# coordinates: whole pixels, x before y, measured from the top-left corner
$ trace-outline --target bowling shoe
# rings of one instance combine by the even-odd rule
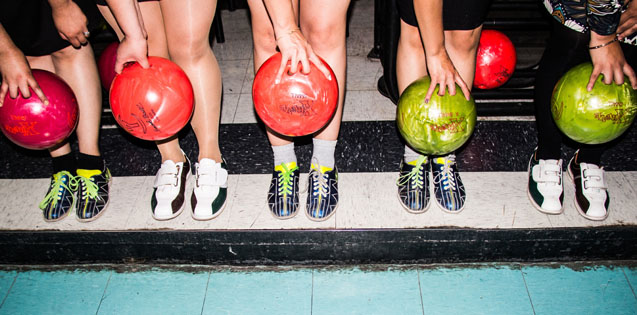
[[[466,198],[465,189],[457,169],[455,161],[455,155],[451,154],[446,156],[432,159],[432,170],[434,193],[435,198],[437,203],[442,210],[449,213],[458,213],[464,209]]]
[[[429,182],[429,168],[428,157],[421,155],[418,159],[411,162],[401,161],[399,177],[396,182],[398,189],[398,196],[402,206],[409,212],[414,213],[424,213],[428,208],[430,203]]]
[[[574,157],[570,161],[568,167],[568,173],[570,177],[574,182],[575,186],[575,205],[579,213],[588,220],[600,221],[608,218],[608,209],[610,200],[605,179],[605,170],[594,164],[584,163],[575,164]]]
[[[52,176],[49,189],[45,197],[39,205],[40,209],[42,209],[44,220],[51,222],[60,220],[67,216],[75,201],[75,192],[77,189],[77,182],[74,176],[67,171],[61,171]]]
[[[563,201],[564,197],[562,167],[562,160],[546,159],[535,160],[535,153],[530,158],[528,169],[528,179],[527,193],[532,204],[538,211],[547,214],[561,214],[563,211]]]
[[[111,175],[109,170],[105,165],[103,170],[95,170],[77,169],[78,176],[76,178],[78,183],[77,204],[76,211],[77,219],[82,222],[89,222],[94,220],[101,216],[108,205],[109,199],[109,194],[111,179]]]
[[[190,162],[184,154],[185,162],[176,162],[169,160],[163,162],[155,177],[154,190],[151,199],[151,205],[153,216],[156,220],[168,220],[177,217],[183,210],[185,206],[185,189],[187,181],[191,171]]]
[[[271,183],[268,194],[268,204],[273,216],[279,219],[288,219],[293,217],[298,213],[299,199],[299,170],[296,162],[291,162],[289,163],[285,163],[275,166],[272,176]]]
[[[192,217],[196,220],[209,220],[218,216],[224,208],[226,204],[228,181],[228,174],[225,161],[218,163],[211,159],[205,158],[195,164],[195,180],[194,189],[191,197]]]
[[[338,202],[338,173],[336,167],[332,168],[322,166],[317,163],[312,163],[309,175],[309,182],[306,209],[306,214],[311,221],[323,221],[329,219],[335,212]]]

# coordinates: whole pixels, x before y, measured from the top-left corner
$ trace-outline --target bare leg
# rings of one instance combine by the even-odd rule
[[[399,94],[403,92],[410,83],[428,74],[427,73],[426,58],[419,30],[417,27],[408,24],[401,20],[401,32],[398,44],[397,59],[396,63]]]
[[[250,8],[253,39],[254,67],[255,73],[267,59],[277,52],[274,31],[267,11],[262,0],[247,0]],[[271,145],[276,146],[286,145],[291,143],[291,139],[278,136],[267,127],[267,135]],[[296,10],[298,10],[298,2],[294,0],[293,4]]]
[[[27,59],[31,68],[45,70],[50,72],[55,73],[55,68],[52,59],[50,55],[46,55],[44,56],[39,56],[35,57],[31,56],[27,56]],[[52,157],[58,157],[70,153],[71,149],[70,145],[66,139],[64,142],[54,147],[49,149],[49,151]]]
[[[216,0],[161,0],[160,4],[164,21],[169,53],[172,60],[184,70],[192,83],[195,97],[195,110],[191,123],[199,144],[199,159],[209,158],[221,163],[221,154],[218,141],[219,124],[221,100],[221,76],[220,69],[209,43],[209,33],[216,7]]]
[[[144,25],[148,33],[147,44],[148,42],[148,52],[149,56],[157,56],[169,59],[169,57],[162,14],[160,6],[158,1],[149,1],[145,2],[140,2],[139,5],[144,21]],[[119,40],[123,39],[123,35],[113,15],[108,6],[98,5],[98,8],[104,18],[117,34]]]
[[[325,140],[337,140],[340,129],[342,115],[345,90],[346,70],[346,16],[350,1],[340,0],[303,0],[300,4],[300,24],[302,32],[312,47],[315,53],[325,60],[330,65],[336,76],[339,87],[339,94],[338,109],[331,122],[314,138]]]
[[[475,72],[477,47],[478,47],[482,26],[480,26],[472,30],[465,30],[445,31],[445,47],[450,58],[460,75],[470,89],[472,88]]]
[[[76,131],[78,139],[80,152],[89,155],[99,156],[100,153],[98,144],[102,109],[102,100],[101,87],[99,81],[99,77],[92,48],[89,44],[77,49],[70,46],[56,52],[51,55],[54,66],[57,74],[65,80],[73,90],[78,101],[79,109],[79,121]]]
[[[140,2],[139,5],[144,21],[144,25],[148,33],[148,52],[150,56],[157,56],[169,59],[165,30],[161,8],[158,1],[150,1],[148,2]],[[165,140],[156,142],[159,151],[162,157],[162,162],[169,160],[176,162],[185,162],[184,157],[181,151],[177,137],[175,136]],[[108,7],[97,5],[105,19],[115,31],[120,40],[124,37],[112,13]]]

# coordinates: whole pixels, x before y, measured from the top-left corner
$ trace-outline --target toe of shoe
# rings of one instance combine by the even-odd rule
[[[540,207],[543,212],[547,213],[551,213],[558,214],[562,212],[563,207],[561,202],[557,199],[546,199],[541,205]]]
[[[170,219],[176,216],[176,213],[174,213],[171,206],[170,205],[158,204],[155,208],[153,212],[153,217],[158,220],[165,220]]]

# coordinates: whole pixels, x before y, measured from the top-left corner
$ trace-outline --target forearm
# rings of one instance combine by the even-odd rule
[[[298,28],[294,11],[291,0],[263,0],[273,25],[275,36],[277,39],[282,37],[291,32],[298,30]]]
[[[426,55],[429,56],[437,56],[445,51],[444,44],[444,33],[442,17],[443,1],[441,0],[414,0],[414,6],[420,32]]]
[[[19,48],[17,48],[8,34],[0,22],[0,55],[11,52],[12,52]]]
[[[136,0],[106,0],[107,3],[122,31],[126,37],[134,39],[145,38],[143,30],[143,22],[140,15],[137,11]]]

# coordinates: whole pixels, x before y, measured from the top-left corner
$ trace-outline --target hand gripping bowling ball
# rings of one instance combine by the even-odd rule
[[[325,126],[332,118],[336,110],[338,102],[338,87],[335,75],[325,61],[321,61],[331,71],[331,79],[326,78],[312,63],[309,74],[304,74],[299,71],[292,75],[286,74],[290,67],[289,63],[279,83],[275,84],[276,75],[281,63],[281,54],[277,53],[268,59],[259,69],[255,77],[252,90],[254,106],[258,115],[269,128],[282,135],[295,137],[313,134]]]
[[[116,75],[115,68],[117,48],[118,48],[119,44],[118,42],[113,42],[106,47],[102,52],[98,60],[98,67],[100,78],[101,83],[104,89],[108,90],[112,82]]]
[[[511,41],[504,33],[494,30],[482,30],[477,53],[475,76],[473,86],[482,89],[491,89],[499,87],[506,83],[513,74],[516,63],[516,53],[514,45]]]
[[[194,98],[192,86],[184,71],[178,66],[169,60],[158,57],[148,57],[150,68],[144,70],[138,63],[125,67],[121,74],[116,76],[111,86],[110,93],[110,101],[112,112],[117,122],[121,127],[134,136],[146,140],[162,140],[177,134],[189,121],[192,115],[194,106]]]
[[[32,74],[49,101],[48,105],[44,104],[31,89],[31,97],[25,99],[20,95],[14,100],[7,93],[3,105],[0,109],[0,128],[7,138],[16,144],[25,148],[37,150],[50,148],[64,141],[75,129],[78,119],[78,105],[74,94],[70,87],[58,76],[50,72],[42,70],[32,70]]]
[[[571,69],[559,80],[554,89],[551,101],[551,109],[552,115],[559,129],[570,138],[578,142],[586,144],[599,144],[608,142],[618,137],[628,129],[634,120],[637,113],[637,92],[631,87],[627,76],[622,86],[614,83],[607,85],[602,82],[602,78],[600,74],[591,92],[587,91],[587,87],[593,68],[592,63],[583,63]]]
[[[425,97],[431,82],[430,78],[426,76],[411,83],[400,96],[397,108],[397,125],[402,136],[412,148],[426,155],[442,155],[450,153],[462,146],[470,137],[474,129],[477,117],[475,104],[473,98],[467,101],[458,86],[456,95],[446,94],[442,96],[438,95],[438,85],[435,89],[428,104],[424,102]]]

